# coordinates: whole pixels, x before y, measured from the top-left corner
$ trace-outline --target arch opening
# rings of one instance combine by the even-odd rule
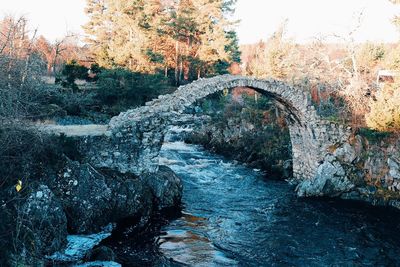
[[[250,167],[263,170],[265,174],[276,179],[292,179],[292,145],[289,130],[290,124],[298,124],[298,118],[293,116],[293,112],[282,99],[277,99],[276,95],[257,90],[249,87],[237,87],[216,92],[194,102],[191,106],[187,107],[183,113],[195,116],[188,124],[182,123],[178,126],[192,125],[193,131],[184,134],[183,138],[186,142],[201,145],[207,149],[233,160],[245,163]]]

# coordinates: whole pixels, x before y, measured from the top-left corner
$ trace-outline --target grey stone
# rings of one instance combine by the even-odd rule
[[[144,186],[142,181],[133,175],[126,175],[110,170],[105,170],[101,172],[88,164],[80,164],[77,162],[69,161],[63,171],[69,168],[71,170],[70,175],[77,183],[70,183],[68,179],[63,179],[62,171],[58,179],[55,179],[51,185],[52,189],[59,198],[63,207],[66,211],[70,228],[73,233],[94,233],[99,231],[105,226],[111,222],[116,222],[124,218],[131,217],[137,217],[141,219],[143,223],[147,222],[152,211],[152,198],[148,188]]]
[[[399,163],[396,159],[389,157],[387,161],[387,163],[390,169],[394,169],[397,170],[399,169]]]
[[[389,186],[391,184],[390,182],[394,180],[392,179],[396,179],[396,180],[400,179],[400,172],[398,160],[392,157],[389,157],[387,160],[387,164],[389,168],[389,174],[387,178]],[[398,187],[397,185],[397,181],[394,181],[392,188],[392,190],[395,189],[400,190],[400,184]]]
[[[309,179],[305,180],[298,185],[296,189],[298,196],[304,197],[305,196],[338,196],[342,194],[350,191],[354,188],[354,184],[345,176],[345,172],[343,168],[337,161],[331,162],[326,161],[318,167],[317,174],[314,179]]]
[[[171,169],[166,166],[160,166],[160,167],[157,173],[148,175],[146,178],[146,182],[149,186],[157,204],[157,208],[161,210],[175,208],[179,205],[181,200],[183,187],[180,179]]]
[[[60,202],[46,185],[40,185],[35,192],[30,195],[21,209],[21,216],[23,228],[20,230],[24,233],[31,233],[31,237],[27,234],[27,239],[22,241],[25,243],[25,247],[32,252],[37,253],[40,255],[49,255],[61,249],[66,245],[67,231],[67,219]]]
[[[347,142],[342,145],[342,146],[335,150],[334,155],[337,158],[341,161],[347,163],[352,163],[356,158],[356,152],[354,148],[348,143]]]
[[[399,169],[391,169],[390,168],[389,173],[391,176],[392,177],[395,179],[400,179],[400,174],[398,170]]]

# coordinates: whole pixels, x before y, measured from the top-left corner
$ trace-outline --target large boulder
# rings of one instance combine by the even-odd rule
[[[152,209],[152,196],[148,189],[139,178],[129,174],[122,174],[112,170],[98,170],[87,164],[82,164],[73,161],[69,161],[59,174],[57,179],[53,182],[52,187],[55,193],[61,200],[63,206],[67,214],[69,230],[73,233],[93,233],[101,231],[102,228],[111,222],[118,222],[119,220],[131,217],[139,218],[141,222],[147,222],[150,217]]]
[[[334,156],[328,155],[325,159],[323,163],[317,168],[317,173],[313,179],[309,179],[305,180],[298,184],[296,189],[298,196],[304,197],[305,196],[325,196],[334,197],[339,196],[344,193],[351,191],[355,185],[349,180],[343,167],[340,163]]]
[[[19,219],[21,220],[22,226],[20,233],[23,238],[23,246],[35,256],[45,255],[49,255],[61,249],[66,245],[67,237],[67,219],[60,201],[46,185],[41,185],[34,191],[33,191],[22,206]]]
[[[175,208],[179,205],[181,201],[183,188],[181,180],[169,167],[165,166],[160,166],[158,172],[153,174],[148,175],[145,177],[146,183],[150,188],[155,200],[156,204],[155,206],[160,210]]]

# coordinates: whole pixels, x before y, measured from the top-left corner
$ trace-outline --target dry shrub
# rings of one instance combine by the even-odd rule
[[[340,93],[344,98],[350,110],[352,119],[352,125],[357,127],[365,125],[365,115],[369,110],[369,106],[368,104],[370,99],[369,94],[370,90],[368,85],[366,81],[359,77],[353,77],[349,80],[349,84],[342,89]]]
[[[395,84],[386,86],[382,89],[377,92],[374,99],[370,101],[370,112],[365,115],[367,125],[371,128],[377,130],[381,131],[400,132],[400,84],[399,83]]]
[[[35,244],[28,240],[33,240],[33,233],[26,226],[26,221],[31,219],[25,218],[19,212],[26,199],[34,188],[44,180],[53,177],[57,170],[61,168],[64,158],[61,141],[57,137],[45,135],[32,127],[22,123],[0,124],[0,235],[0,266],[10,266],[11,254],[25,256],[30,256],[25,253],[31,253],[33,257],[36,252]],[[20,180],[22,186],[19,192],[16,189],[16,185]],[[17,266],[38,266],[30,264],[23,264]],[[24,250],[25,245],[30,246],[28,250]]]

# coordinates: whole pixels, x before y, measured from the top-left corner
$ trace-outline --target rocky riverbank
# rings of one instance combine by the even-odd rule
[[[3,204],[1,214],[9,214],[10,219],[17,229],[12,229],[13,235],[11,241],[19,245],[2,252],[5,257],[5,265],[34,265],[53,264],[60,260],[60,258],[50,256],[65,249],[67,244],[67,237],[71,234],[92,234],[101,232],[109,224],[122,222],[138,232],[145,230],[154,215],[166,213],[173,209],[179,209],[182,192],[182,186],[181,181],[172,170],[165,166],[161,166],[156,174],[139,176],[104,168],[97,168],[86,162],[80,161],[78,155],[72,159],[64,155],[63,160],[58,160],[56,168],[44,168],[43,177],[28,185],[23,184],[23,189],[19,193],[15,188],[11,187],[7,190],[13,195],[20,198],[17,205],[9,206]],[[95,257],[82,255],[78,262],[87,259],[96,260]],[[78,146],[82,139],[76,138],[72,142]],[[71,142],[65,149],[71,154]],[[72,150],[78,154],[78,150]]]
[[[304,191],[311,192],[315,195],[325,195],[328,190],[331,195],[334,187],[337,191],[336,194],[339,198],[366,201],[374,205],[389,206],[400,208],[400,141],[399,136],[368,131],[360,130],[352,135],[347,141],[331,147],[322,164],[319,166],[317,175],[314,180],[319,182],[308,181],[300,183],[297,188],[298,195],[305,196]]]

